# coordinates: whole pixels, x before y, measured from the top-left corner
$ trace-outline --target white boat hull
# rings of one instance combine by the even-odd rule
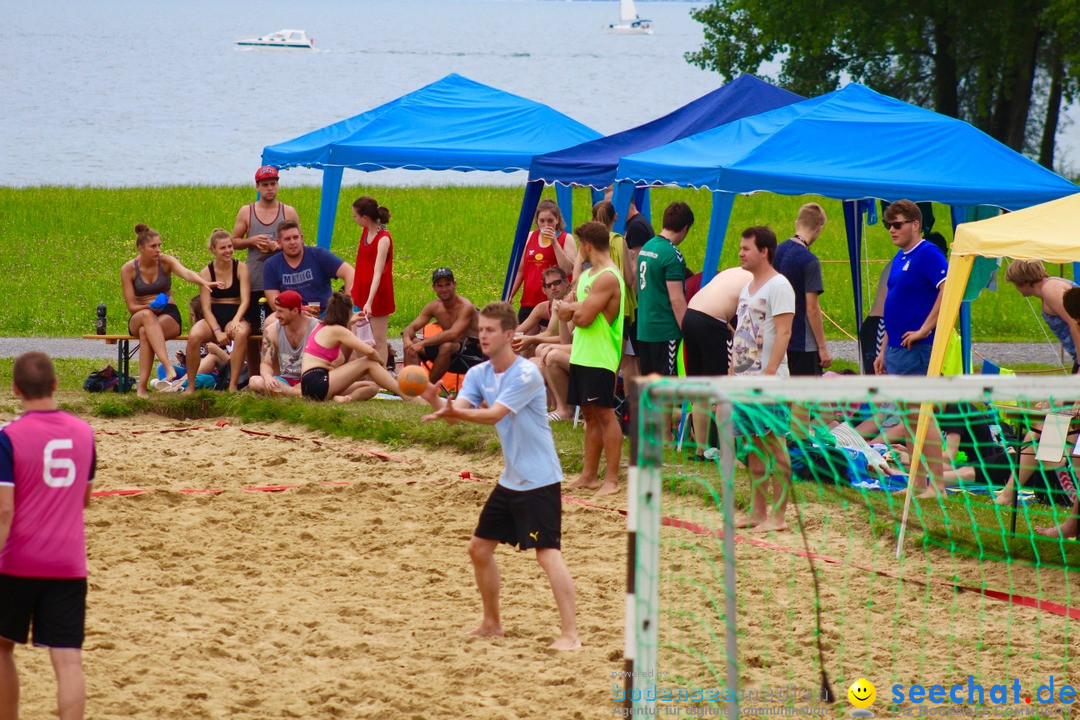
[[[286,29],[262,37],[237,40],[237,46],[291,49],[313,49],[314,43],[313,39],[309,38],[305,30],[290,30]]]
[[[613,34],[632,35],[652,35],[653,31],[650,20],[638,20],[628,23],[621,23],[609,25],[606,31]]]

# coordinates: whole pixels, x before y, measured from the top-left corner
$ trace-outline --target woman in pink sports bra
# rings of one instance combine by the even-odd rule
[[[308,337],[302,361],[301,390],[304,397],[321,401],[330,396],[339,402],[371,398],[381,387],[401,396],[398,384],[382,363],[376,350],[359,339],[348,327],[352,308],[352,300],[349,294],[339,291],[332,294],[323,320]],[[359,356],[335,367],[343,348]]]

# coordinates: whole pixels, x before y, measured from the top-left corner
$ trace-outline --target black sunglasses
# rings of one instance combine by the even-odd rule
[[[905,224],[916,222],[913,220],[903,220],[905,221],[884,222],[884,226],[888,229],[900,230]]]
[[[564,282],[561,278],[547,283],[542,283],[542,287],[546,289],[558,287],[560,285]]]

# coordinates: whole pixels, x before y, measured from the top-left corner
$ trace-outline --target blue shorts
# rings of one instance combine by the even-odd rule
[[[926,376],[928,370],[932,348],[932,341],[925,341],[914,344],[911,349],[899,348],[891,346],[887,347],[885,355],[885,365],[886,373],[892,375]]]

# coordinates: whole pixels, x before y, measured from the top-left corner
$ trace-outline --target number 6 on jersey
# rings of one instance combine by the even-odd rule
[[[70,439],[55,439],[50,441],[45,445],[44,454],[43,480],[49,487],[60,488],[71,486],[76,476],[76,467],[73,459],[62,457],[54,457],[54,452],[74,449],[74,442]]]

